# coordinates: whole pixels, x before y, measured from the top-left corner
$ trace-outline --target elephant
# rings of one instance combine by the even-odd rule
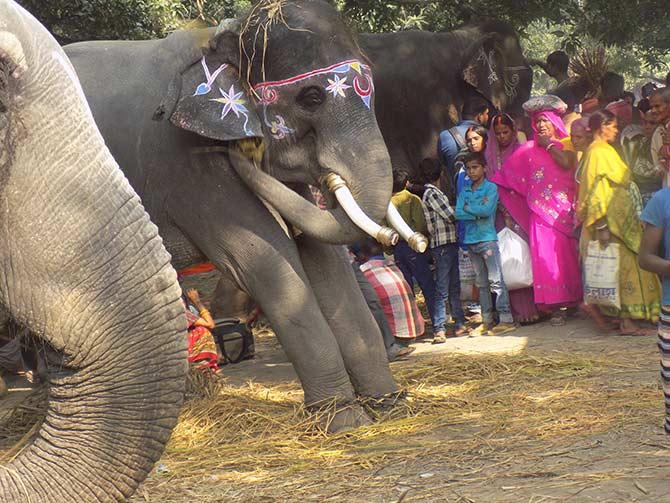
[[[417,30],[379,34],[364,34],[360,36],[361,49],[371,61],[375,77],[376,107],[377,119],[389,151],[394,171],[403,171],[416,175],[420,161],[427,157],[434,158],[437,154],[437,143],[440,132],[453,126],[458,122],[462,105],[469,96],[478,95],[487,99],[495,108],[515,114],[523,114],[521,106],[529,97],[532,85],[532,72],[526,61],[516,33],[508,23],[497,21],[488,21],[439,34]]]
[[[0,304],[17,323],[28,328],[48,349],[48,402],[44,417],[31,440],[0,471],[0,499],[4,502],[108,502],[128,499],[159,458],[177,420],[184,393],[186,371],[186,322],[176,275],[156,228],[104,143],[91,114],[71,63],[52,36],[27,12],[12,0],[0,0],[0,257]]]
[[[331,431],[370,423],[358,399],[390,400],[400,392],[388,365],[381,334],[360,292],[343,245],[360,239],[365,231],[391,243],[398,234],[379,225],[389,211],[392,182],[391,161],[375,117],[373,77],[355,39],[331,3],[323,0],[260,0],[239,20],[227,20],[216,28],[178,31],[161,40],[84,42],[66,46],[102,135],[157,225],[177,270],[205,260],[213,262],[221,271],[228,286],[217,291],[242,291],[258,303],[277,335],[302,384],[305,402],[310,411],[335,402],[336,411],[328,426]],[[320,210],[309,197],[309,186],[321,187],[329,206]]]

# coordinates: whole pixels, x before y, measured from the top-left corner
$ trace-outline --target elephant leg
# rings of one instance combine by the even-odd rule
[[[257,302],[273,328],[288,358],[292,363],[304,390],[305,402],[308,407],[318,407],[331,402],[346,404],[330,423],[330,429],[334,430],[366,424],[370,421],[359,406],[353,406],[355,395],[336,340],[320,308],[301,263],[296,245],[262,203],[237,177],[231,169],[217,164],[215,173],[220,177],[223,170],[227,179],[225,191],[220,188],[220,180],[199,180],[197,185],[183,187],[170,206],[178,209],[173,216],[174,220],[193,243],[220,269],[229,273],[239,287]]]
[[[379,398],[398,392],[398,387],[391,374],[384,342],[379,328],[367,306],[343,247],[325,244],[302,234],[297,239],[303,266],[307,274],[320,306],[336,338],[356,392],[361,396]]]

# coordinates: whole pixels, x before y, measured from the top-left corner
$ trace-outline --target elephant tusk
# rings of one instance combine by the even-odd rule
[[[409,245],[413,250],[419,253],[424,253],[428,246],[428,240],[425,236],[418,232],[413,231],[404,220],[396,208],[393,203],[389,203],[386,217],[391,226],[392,226]]]
[[[338,175],[334,173],[330,173],[324,177],[324,181],[328,188],[335,196],[344,211],[356,226],[374,238],[380,243],[385,246],[394,246],[399,241],[399,235],[393,229],[379,225],[366,215],[355,200],[345,181]]]

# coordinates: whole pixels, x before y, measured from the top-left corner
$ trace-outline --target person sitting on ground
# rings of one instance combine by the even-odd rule
[[[396,344],[402,347],[423,334],[425,329],[425,323],[416,303],[413,292],[396,265],[385,259],[381,245],[372,238],[367,238],[361,246],[361,254],[365,261],[360,265],[360,269],[374,290],[380,302]],[[387,343],[387,352],[390,347]],[[407,354],[408,350],[402,353]]]
[[[657,192],[651,199],[640,216],[645,225],[639,252],[639,263],[640,267],[661,277],[662,281],[662,305],[658,330],[658,345],[661,355],[661,373],[665,403],[665,419],[664,424],[665,432],[670,434],[670,189],[666,188]]]
[[[471,152],[465,158],[466,168],[471,182],[458,197],[455,213],[456,219],[464,222],[465,232],[464,240],[475,271],[477,284],[479,288],[483,322],[482,330],[492,335],[505,333],[516,329],[510,306],[508,293],[502,273],[502,266],[495,227],[495,219],[498,203],[498,194],[496,185],[486,179],[486,160],[482,152]],[[491,295],[492,291],[496,296],[495,309],[501,322],[496,326],[494,316],[494,308]]]
[[[379,297],[375,290],[360,269],[359,260],[363,263],[367,261],[369,257],[364,257],[361,250],[361,245],[352,245],[349,249],[349,256],[358,285],[362,293],[366,303],[381,332],[389,362],[390,362],[414,352],[415,348],[408,346],[404,343],[395,339]]]
[[[188,362],[194,366],[197,370],[217,372],[219,370],[218,363],[219,358],[216,343],[211,332],[215,327],[215,323],[209,311],[202,302],[197,289],[188,289],[182,297],[185,308],[188,327]]]
[[[419,253],[413,250],[405,240],[401,239],[394,247],[393,252],[395,263],[402,272],[405,279],[409,285],[413,288],[415,278],[423,294],[431,319],[434,323],[434,307],[435,285],[430,265],[429,252]],[[406,187],[408,182],[407,174],[403,172],[395,172],[393,182],[393,193],[391,201],[410,228],[425,235],[427,234],[427,228],[421,200],[415,195],[409,192]]]
[[[459,249],[454,214],[448,198],[437,186],[441,173],[441,166],[436,160],[425,176],[431,181],[426,185],[426,191],[423,198],[423,207],[429,235],[431,252],[436,268],[434,320],[433,326],[434,336],[433,344],[446,343],[446,327],[447,321],[446,302],[450,302],[451,314],[455,323],[455,330],[454,335],[461,335],[465,333],[465,317],[460,300],[461,294],[458,253]]]

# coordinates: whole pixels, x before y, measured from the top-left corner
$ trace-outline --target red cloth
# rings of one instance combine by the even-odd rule
[[[210,272],[216,269],[216,267],[213,263],[209,262],[205,262],[203,263],[199,263],[187,268],[182,269],[177,272],[179,277],[184,277],[192,275]]]
[[[419,310],[411,290],[399,268],[393,264],[389,264],[381,259],[372,259],[359,267],[369,281],[379,298],[391,330],[395,337],[403,339],[411,339],[423,334],[425,329],[423,317]]]
[[[610,103],[604,108],[611,112],[617,117],[619,126],[619,130],[622,130],[633,122],[633,110],[631,105],[627,103],[623,100],[618,100],[618,101]]]

